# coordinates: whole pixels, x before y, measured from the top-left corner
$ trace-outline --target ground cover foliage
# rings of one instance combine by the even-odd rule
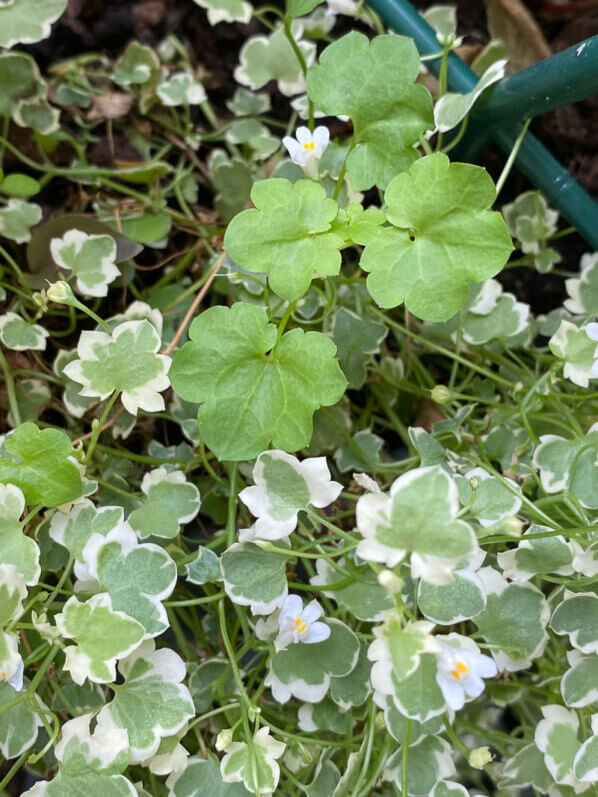
[[[0,450],[0,794],[170,797],[268,795],[323,797],[594,794],[598,780],[598,571],[596,379],[598,375],[598,254],[587,252],[577,272],[566,273],[564,305],[539,317],[495,278],[513,265],[560,274],[557,240],[573,233],[535,190],[501,202],[508,163],[496,183],[482,167],[450,160],[474,103],[506,70],[495,41],[475,61],[480,83],[468,96],[446,92],[446,57],[459,44],[454,9],[447,6],[426,13],[437,32],[440,80],[432,83],[411,39],[386,33],[377,15],[352,0],[288,0],[285,10],[238,0],[188,0],[207,26],[259,21],[261,28],[241,43],[227,108],[214,108],[192,52],[174,35],[154,47],[132,40],[115,59],[91,52],[40,70],[26,46],[50,38],[66,0],[10,0],[0,5],[0,96],[2,171],[0,183],[0,365],[5,411]],[[108,148],[108,165],[98,165],[89,155],[99,141]],[[51,212],[50,191],[66,196],[59,212]]]

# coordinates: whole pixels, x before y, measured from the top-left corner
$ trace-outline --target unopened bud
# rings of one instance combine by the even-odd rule
[[[257,706],[252,705],[248,707],[248,717],[250,721],[251,722],[255,722],[257,716],[261,714],[261,708]]]
[[[480,481],[478,477],[472,476],[469,480],[469,484],[472,490],[476,491],[479,487]]]
[[[43,312],[47,311],[48,301],[46,293],[43,289],[42,291],[33,293],[32,298],[33,301],[39,309]]]
[[[484,746],[473,749],[470,751],[468,759],[470,766],[477,769],[482,769],[494,759],[488,747]]]
[[[524,523],[520,519],[515,516],[511,515],[504,518],[501,525],[503,530],[505,534],[512,536],[517,537],[521,536],[524,527]]]
[[[71,304],[76,301],[74,294],[69,284],[64,281],[58,281],[58,282],[51,284],[47,290],[46,295],[49,300],[61,304]]]
[[[434,402],[438,404],[446,403],[451,400],[451,391],[444,385],[436,385],[431,391],[431,397]]]
[[[403,586],[403,580],[390,570],[388,569],[384,569],[377,575],[378,583],[385,589],[389,596],[392,596],[400,592]]]
[[[232,729],[228,728],[219,732],[216,739],[215,746],[217,751],[221,752],[226,750],[232,742],[233,738],[233,733]]]

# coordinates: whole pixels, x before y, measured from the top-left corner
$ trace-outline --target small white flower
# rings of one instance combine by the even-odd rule
[[[330,635],[330,629],[328,625],[317,621],[322,614],[322,609],[318,602],[313,600],[304,607],[301,598],[296,595],[289,595],[285,600],[278,619],[279,631],[275,644],[277,650],[282,650],[292,643],[302,642],[311,644],[325,641]]]
[[[464,705],[467,697],[476,698],[484,691],[484,678],[494,677],[497,673],[497,667],[493,659],[474,650],[454,647],[451,645],[438,642],[437,657],[437,669],[436,680],[449,709],[456,711],[460,710]]]
[[[330,136],[328,128],[324,126],[319,126],[314,129],[313,133],[305,126],[300,126],[296,131],[296,138],[289,136],[285,136],[282,141],[290,156],[294,163],[300,165],[308,176],[317,177],[317,163],[322,156],[328,145]]]

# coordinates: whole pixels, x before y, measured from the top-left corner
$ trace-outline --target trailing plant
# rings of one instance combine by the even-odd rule
[[[449,160],[477,98],[504,74],[505,63],[488,57],[477,88],[467,96],[446,92],[446,58],[459,43],[454,8],[433,8],[427,17],[437,30],[441,78],[433,93],[421,78],[425,65],[411,39],[386,33],[374,12],[350,0],[288,0],[286,10],[234,0],[202,0],[210,24],[260,20],[267,31],[244,41],[227,110],[213,105],[185,43],[171,35],[157,49],[133,40],[115,62],[93,52],[53,66],[44,78],[31,55],[11,47],[46,37],[66,2],[14,0],[0,5],[0,112],[4,121],[0,191],[1,278],[0,359],[7,413],[0,443],[0,750],[5,758],[0,793],[24,770],[37,779],[27,795],[308,795],[314,797],[523,794],[594,795],[598,778],[597,427],[593,380],[598,378],[598,257],[584,254],[580,274],[567,274],[565,305],[540,318],[495,278],[513,265],[557,273],[558,216],[534,190],[495,210],[512,158],[496,184],[483,167]],[[47,201],[59,179],[79,189],[77,205],[48,219]],[[90,149],[104,135],[115,166],[95,166]],[[337,14],[355,17],[356,30],[334,39]],[[139,160],[121,162],[116,133],[139,152]],[[281,93],[286,115],[273,114],[269,86]],[[35,158],[12,143],[19,129],[29,139]]]

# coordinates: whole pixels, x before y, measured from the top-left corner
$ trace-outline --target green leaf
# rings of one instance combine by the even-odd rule
[[[71,272],[77,281],[77,289],[81,294],[97,297],[107,296],[108,291],[108,285],[121,275],[120,269],[115,265],[116,251],[116,241],[111,235],[90,235],[78,229],[71,229],[61,238],[52,239],[50,243],[50,250],[54,261],[58,266]]]
[[[54,753],[59,763],[59,772],[52,781],[40,781],[24,794],[33,797],[60,797],[86,795],[86,797],[138,797],[138,793],[132,783],[120,774],[127,766],[129,760],[127,735],[124,731],[117,730],[108,735],[97,727],[92,735],[89,730],[93,714],[89,713],[68,721],[62,727],[61,740],[54,748]]]
[[[347,733],[352,723],[352,718],[345,711],[341,711],[337,705],[329,698],[324,698],[324,700],[318,703],[305,703],[299,708],[298,715],[298,723],[299,729],[307,733],[322,730],[343,735]]]
[[[0,184],[0,191],[7,196],[27,199],[37,194],[41,190],[41,186],[39,182],[33,178],[27,175],[18,173],[13,173],[6,176]]]
[[[221,557],[221,567],[225,590],[230,600],[238,605],[249,606],[253,614],[268,614],[281,607],[288,593],[286,577],[286,567],[287,559],[285,555],[265,550],[256,544],[247,542],[232,544]]]
[[[13,564],[8,563],[5,559],[4,551],[5,549],[4,542],[2,542],[2,555],[3,561],[0,565],[0,628],[19,618],[23,611],[23,602],[27,595],[27,591],[24,577],[21,571]],[[3,533],[3,520],[0,516],[0,539],[2,539]]]
[[[478,519],[483,528],[487,528],[493,526],[509,516],[516,515],[521,507],[521,500],[516,493],[516,488],[510,489],[504,482],[488,473],[484,468],[478,467],[469,471],[463,476],[456,476],[455,480],[457,484],[460,500],[463,506],[468,506],[473,496],[470,508],[471,514]],[[475,479],[476,484],[475,497],[469,480]]]
[[[92,535],[98,535],[104,538],[124,523],[124,514],[122,508],[111,506],[98,508],[89,500],[83,499],[72,506],[68,512],[58,511],[52,516],[49,529],[49,535],[55,542],[67,549],[69,553],[75,560],[76,564],[82,565],[84,561],[83,552]],[[74,570],[77,574],[77,566]]]
[[[154,245],[157,247],[161,242],[166,240],[171,227],[171,218],[168,214],[159,212],[147,212],[142,215],[126,217],[122,219],[122,231],[125,235],[141,244]],[[118,226],[114,221],[114,228],[117,230]]]
[[[40,552],[36,542],[25,534],[19,520],[25,507],[25,500],[23,494],[19,488],[12,484],[0,485],[0,548],[2,565],[13,565],[20,574],[26,585],[33,586],[39,581],[40,573]],[[4,607],[0,604],[0,614]]]
[[[477,572],[484,586],[487,597],[486,608],[474,617],[473,621],[488,644],[492,646],[491,651],[500,670],[513,671],[529,667],[531,660],[542,654],[548,638],[545,629],[549,616],[548,604],[540,591],[530,584],[508,583],[497,571],[490,567],[486,567]]]
[[[175,771],[172,776],[168,779],[167,784],[170,790],[167,797],[201,797],[205,795],[212,797],[248,797],[250,793],[245,788],[242,783],[225,783],[222,778],[218,762],[213,759],[205,759],[192,757],[188,759],[185,769],[181,772]]]
[[[348,388],[359,389],[364,385],[367,373],[366,366],[372,356],[380,351],[380,344],[387,334],[388,330],[385,325],[341,307],[334,315],[332,319],[332,337],[337,347],[337,355],[342,369],[348,380]]]
[[[344,676],[332,676],[330,680],[330,697],[339,706],[341,710],[347,712],[353,707],[363,705],[372,692],[370,681],[370,674],[371,666],[367,656],[368,644],[363,638],[360,642],[360,648],[357,663],[351,672]]]
[[[269,735],[269,726],[264,726],[255,733],[251,742],[234,742],[229,745],[220,766],[222,778],[225,782],[230,783],[242,782],[247,789],[252,791],[256,795],[270,795],[277,789],[280,773],[280,769],[276,759],[283,755],[285,744],[275,740]]]
[[[6,117],[11,115],[16,108],[18,103],[23,99],[42,95],[45,91],[45,85],[35,61],[30,55],[22,52],[5,52],[0,55],[0,116]],[[0,20],[10,11],[10,7],[0,6]],[[0,42],[6,30],[2,27],[0,34]]]
[[[581,502],[584,507],[598,509],[598,473],[596,469],[596,458],[598,454],[598,425],[594,425],[587,431],[586,436],[570,440],[554,435],[542,435],[539,444],[534,453],[533,464],[539,471],[543,489],[550,494],[558,493],[567,490]]]
[[[356,203],[350,203],[348,207],[339,209],[337,216],[332,225],[332,231],[343,237],[345,243],[354,243],[365,245],[375,238],[381,225],[385,222],[386,218],[384,213],[381,209],[371,206],[364,210],[363,205]],[[323,170],[324,158],[330,149],[330,144],[320,163]],[[334,175],[336,180],[339,175]]]
[[[583,783],[594,783],[598,782],[598,715],[594,714],[591,721],[593,735],[584,741],[575,757],[574,764],[574,773],[577,780]]]
[[[486,607],[486,596],[482,583],[473,571],[463,568],[455,571],[453,583],[445,585],[434,585],[422,580],[418,584],[417,602],[419,609],[426,618],[438,624],[449,625],[471,619],[480,613]]]
[[[452,775],[456,772],[451,753],[451,748],[445,740],[436,736],[428,736],[417,744],[409,748],[407,775],[408,795],[428,797],[434,792],[435,785],[442,779]],[[398,750],[386,763],[388,775],[392,775],[392,779],[395,784],[400,785],[402,778],[402,750]]]
[[[18,351],[32,350],[45,351],[47,340],[49,333],[43,326],[26,322],[21,316],[13,312],[8,312],[0,317],[0,340],[7,348]]]
[[[323,187],[311,180],[299,180],[294,184],[282,178],[273,178],[255,183],[251,191],[251,198],[255,206],[238,214],[227,227],[223,247],[238,266],[256,273],[268,273],[270,286],[282,298],[293,301],[306,293],[315,274],[336,275],[340,272],[341,258],[339,250],[344,240],[331,231],[331,224],[337,213],[337,203],[332,199],[328,199]]]
[[[119,392],[125,409],[136,416],[139,408],[152,412],[164,410],[165,406],[160,392],[170,385],[167,375],[170,365],[170,358],[158,353],[161,343],[160,337],[154,326],[147,320],[123,322],[117,325],[111,335],[96,331],[85,331],[81,333],[77,350],[80,359],[72,361],[64,367],[65,376],[82,385],[82,395],[105,399],[115,390]]]
[[[551,619],[551,626],[556,633],[561,635],[567,634],[572,646],[585,654],[598,653],[598,596],[592,592],[582,593],[575,593],[565,590],[565,598],[556,608]]]
[[[334,454],[334,458],[338,468],[342,473],[353,472],[365,472],[376,470],[377,466],[381,461],[381,453],[384,443],[384,439],[367,429],[362,429],[351,437],[344,445],[340,446]]]
[[[42,136],[46,136],[59,131],[59,125],[60,111],[49,104],[45,96],[41,96],[30,99],[25,99],[20,101],[13,113],[13,119],[15,123],[24,128],[31,128]]]
[[[235,684],[231,666],[228,660],[221,658],[213,658],[202,661],[191,673],[189,679],[189,687],[194,702],[196,713],[201,714],[207,712],[220,695],[229,695],[235,692]]]
[[[505,779],[499,784],[505,788],[532,786],[540,792],[547,792],[553,785],[553,781],[544,761],[542,753],[534,743],[522,748],[506,762],[504,770]]]
[[[0,46],[9,49],[18,43],[29,44],[37,42],[50,36],[52,23],[56,21],[63,13],[67,5],[67,0],[13,0],[11,2],[0,5]]]
[[[417,669],[408,676],[400,680],[393,678],[393,689],[392,693],[395,705],[404,716],[422,723],[426,723],[446,711],[446,703],[436,681],[437,665],[436,655],[430,653],[422,653]]]
[[[126,659],[119,661],[119,669],[125,680],[124,684],[112,687],[115,693],[113,700],[99,712],[97,729],[101,731],[112,732],[119,728],[127,730],[131,752],[131,763],[139,763],[154,755],[158,749],[162,738],[179,732],[194,715],[195,711],[189,690],[181,683],[185,676],[185,663],[174,651],[166,648],[155,650],[154,640],[146,640]]]
[[[42,722],[40,716],[33,708],[29,701],[20,701],[8,709],[4,709],[4,705],[18,698],[19,694],[11,685],[4,681],[0,680],[0,751],[5,759],[11,759],[16,758],[35,744]],[[36,693],[34,699],[41,708],[44,707]],[[26,689],[29,685],[26,681],[24,686]]]
[[[208,22],[213,26],[221,22],[239,22],[243,24],[247,24],[251,18],[253,10],[252,5],[244,0],[193,0],[196,4],[207,10]]]
[[[172,539],[179,533],[181,525],[188,523],[196,517],[200,507],[200,494],[196,486],[187,481],[182,471],[169,472],[162,467],[145,474],[141,486],[142,492],[148,497],[145,503],[129,515],[128,522],[141,539],[151,536]]]
[[[588,337],[585,326],[579,327],[566,320],[562,320],[556,332],[550,339],[548,343],[550,350],[554,356],[564,361],[563,376],[575,384],[587,388],[590,380],[597,378],[591,370],[595,359],[596,342]]]
[[[11,483],[21,489],[29,506],[41,503],[49,507],[57,506],[74,500],[82,494],[81,476],[76,466],[69,458],[72,453],[72,445],[66,434],[58,429],[40,429],[32,423],[25,423],[16,428],[13,433],[5,437],[2,444],[2,452],[5,457],[0,459],[0,483]]]
[[[356,190],[364,190],[376,185],[384,190],[395,174],[407,169],[419,156],[413,146],[423,132],[433,126],[431,95],[424,86],[413,84],[419,72],[419,57],[412,39],[394,35],[379,35],[370,41],[364,34],[353,31],[327,47],[320,57],[320,63],[308,71],[307,86],[310,99],[328,115],[346,114],[352,119],[354,131],[353,148],[347,160],[347,165],[352,187]]]
[[[573,708],[580,708],[588,706],[598,701],[598,656],[594,655],[583,656],[578,650],[567,652],[567,657],[571,666],[563,676],[560,687],[563,698],[566,705]]]
[[[203,85],[189,72],[180,72],[171,75],[159,84],[156,91],[157,95],[165,106],[170,107],[200,104],[205,101],[207,97]]]
[[[580,268],[581,275],[579,279],[573,278],[565,280],[565,286],[570,298],[564,301],[564,307],[572,313],[577,314],[598,315],[598,256],[594,253],[587,253],[581,256]]]
[[[305,82],[301,65],[281,26],[276,28],[269,37],[262,35],[250,37],[242,47],[239,56],[240,63],[233,73],[237,83],[255,90],[260,88],[271,80],[276,80],[280,91],[286,96],[292,96],[305,90]],[[308,65],[314,60],[315,43],[302,41],[303,25],[294,19],[291,30],[292,35]]]
[[[546,767],[556,782],[562,784],[572,786],[577,785],[575,776],[573,772],[573,763],[580,746],[578,738],[579,720],[575,711],[569,711],[560,705],[548,705],[541,708],[544,718],[536,725],[535,742],[540,751],[544,753],[544,759]]]
[[[364,539],[357,546],[357,554],[368,561],[383,562],[389,567],[394,567],[411,551],[411,576],[419,577],[434,584],[447,584],[453,580],[453,569],[477,550],[476,538],[471,527],[465,522],[457,518],[458,498],[456,484],[440,465],[412,470],[395,480],[388,495],[381,493],[369,493],[361,497],[357,504],[357,527]]]
[[[24,243],[29,241],[31,237],[31,227],[37,224],[41,219],[42,213],[39,205],[16,198],[13,198],[8,201],[7,205],[0,209],[0,235],[17,243]],[[2,6],[0,6],[1,13]]]
[[[561,535],[527,540],[524,537],[517,547],[508,551],[497,553],[497,559],[498,563],[507,578],[514,581],[527,581],[535,575],[553,574],[562,575],[571,575],[574,571],[572,565],[574,556],[577,552],[573,542],[568,542]],[[530,536],[553,531],[548,526],[532,525],[525,533]]]
[[[111,79],[120,86],[142,85],[156,79],[159,72],[160,64],[158,57],[150,47],[143,45],[136,41],[132,41],[127,47],[123,54],[116,63]]]
[[[331,677],[342,677],[351,673],[358,663],[360,648],[358,639],[348,627],[338,620],[332,619],[327,621],[331,632],[329,637],[321,642],[310,644],[293,644],[286,648],[275,653],[270,660],[270,669],[264,683],[270,688],[275,699],[280,703],[285,703],[293,696],[300,700],[312,703],[320,702],[329,690]]]
[[[360,264],[370,275],[367,280],[368,290],[378,305],[388,308],[405,302],[406,308],[420,318],[430,321],[445,321],[455,314],[465,303],[468,297],[468,284],[488,279],[498,273],[505,264],[513,248],[510,236],[500,213],[488,210],[495,198],[495,185],[485,169],[468,164],[451,163],[446,155],[436,152],[417,161],[408,172],[397,175],[385,191],[386,214],[393,227],[381,229],[378,235],[364,250]]]
[[[242,460],[254,458],[271,443],[277,448],[292,452],[309,444],[312,430],[312,414],[320,407],[335,404],[343,393],[346,382],[334,357],[335,345],[323,334],[295,329],[286,333],[277,341],[276,328],[268,323],[264,309],[244,303],[236,303],[232,308],[214,307],[202,313],[192,324],[189,333],[191,341],[175,354],[170,376],[176,393],[186,401],[203,402],[199,412],[200,433],[204,442],[222,460]]]
[[[445,93],[437,102],[434,108],[434,118],[437,130],[441,132],[446,132],[457,126],[471,110],[478,99],[487,88],[501,79],[505,73],[506,60],[500,60],[491,64],[471,91],[463,94],[450,92]]]
[[[351,563],[350,571],[354,578],[353,582],[341,589],[326,590],[324,585],[331,585],[344,580],[343,576],[329,564],[328,560],[318,558],[315,563],[317,574],[310,578],[310,584],[321,586],[323,594],[337,602],[339,606],[348,611],[357,619],[370,622],[381,620],[384,613],[393,607],[394,603],[385,590],[378,582],[376,574],[368,564],[358,567]],[[345,559],[337,559],[338,566],[347,569],[347,563]]]
[[[387,695],[384,700],[382,705],[384,712],[385,724],[391,736],[399,743],[403,744],[409,718],[402,714],[395,705],[392,695]],[[422,724],[416,720],[411,720],[409,740],[410,744],[416,744],[428,735],[435,735],[441,732],[445,728],[441,716],[437,716]]]
[[[116,660],[127,655],[136,648],[144,636],[144,630],[140,623],[120,611],[113,610],[109,595],[94,595],[94,596],[82,604],[74,595],[64,605],[63,612],[55,617],[56,625],[63,637],[75,640],[76,645],[65,647],[66,660],[63,668],[69,671],[74,682],[81,685],[87,677],[97,683],[113,682],[116,678]]]
[[[176,584],[177,574],[176,564],[163,548],[152,544],[138,544],[135,535],[127,525],[121,525],[106,538],[96,535],[91,538],[84,551],[83,557],[90,573],[110,596],[113,608],[134,618],[143,626],[146,636],[156,636],[164,632],[169,625],[167,615],[162,603],[172,592]]]
[[[250,197],[251,188],[253,184],[253,178],[251,170],[245,161],[236,158],[231,160],[226,160],[214,166],[212,172],[212,182],[217,193],[214,199],[214,205],[225,222],[229,221],[244,208]]]
[[[203,546],[198,546],[196,558],[186,565],[187,581],[193,584],[201,585],[207,583],[211,583],[222,580],[219,557],[210,549]]]
[[[286,13],[288,17],[300,17],[310,13],[315,8],[324,0],[287,0],[286,5]]]

